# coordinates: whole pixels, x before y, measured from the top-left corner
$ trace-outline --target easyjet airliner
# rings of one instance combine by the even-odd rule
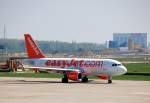
[[[124,66],[118,61],[111,59],[95,59],[77,58],[46,58],[42,51],[39,48],[35,42],[30,35],[31,34],[24,34],[25,38],[25,43],[28,56],[30,61],[32,61],[29,63],[32,63],[32,66],[28,66],[27,68],[29,68],[43,70],[51,72],[61,73],[64,75],[62,79],[62,83],[68,83],[68,80],[70,80],[84,82],[88,82],[88,76],[93,75],[91,76],[95,76],[101,79],[105,79],[108,80],[108,83],[112,83],[112,76],[115,76],[125,74],[127,71],[126,67]]]

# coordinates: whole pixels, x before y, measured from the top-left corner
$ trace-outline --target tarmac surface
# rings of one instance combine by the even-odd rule
[[[81,83],[73,82],[65,84],[66,83],[61,83],[61,79],[43,78],[26,78],[6,77],[0,77],[0,103],[150,103],[150,81],[130,81],[122,80],[124,81],[118,80],[113,80],[113,84],[107,84],[106,81],[102,80],[92,80],[88,83]]]

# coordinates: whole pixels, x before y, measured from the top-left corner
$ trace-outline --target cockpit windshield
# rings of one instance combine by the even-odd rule
[[[112,64],[112,66],[121,66],[121,64]]]

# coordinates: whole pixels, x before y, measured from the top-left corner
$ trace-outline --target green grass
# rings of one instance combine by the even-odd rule
[[[130,80],[143,81],[150,81],[150,76],[138,75],[123,75],[121,76],[116,76],[112,78],[115,80]]]
[[[133,63],[129,64],[124,64],[126,68],[127,68],[129,73],[133,72],[131,73],[135,72],[134,73],[138,72],[136,73],[143,72],[150,73],[150,64],[138,63]]]
[[[8,72],[0,72],[0,77],[27,77],[40,78],[62,78],[63,76],[64,75],[53,73],[22,73]]]

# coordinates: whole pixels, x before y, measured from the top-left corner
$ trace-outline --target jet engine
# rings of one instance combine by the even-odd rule
[[[80,79],[81,79],[82,76],[81,73],[77,72],[67,72],[67,76],[69,80],[78,81]]]

